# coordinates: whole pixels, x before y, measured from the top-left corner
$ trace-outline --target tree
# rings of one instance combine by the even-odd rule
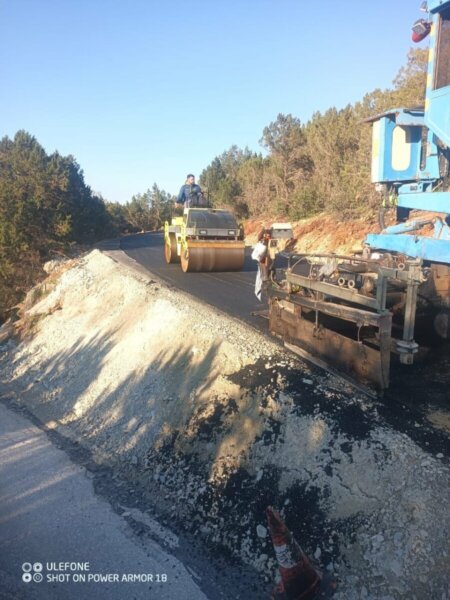
[[[175,200],[174,196],[160,189],[155,182],[152,187],[142,194],[138,194],[132,197],[131,201],[126,204],[124,210],[124,215],[126,220],[135,231],[148,231],[160,229],[164,222],[169,219],[172,211],[172,206]]]
[[[152,220],[150,210],[150,205],[148,196],[148,192],[142,194],[138,194],[132,197],[131,201],[126,204],[125,212],[126,218],[135,231],[143,231],[151,229]]]
[[[254,216],[266,213],[270,215],[273,211],[272,203],[275,193],[275,189],[271,180],[268,167],[269,159],[264,158],[260,155],[255,155],[240,166],[237,177],[241,192],[239,199],[240,204],[245,210],[245,216]]]
[[[149,194],[150,208],[153,227],[154,230],[160,229],[166,220],[169,220],[172,213],[172,206],[176,199],[174,196],[159,188],[155,182]]]
[[[105,202],[106,210],[108,214],[110,225],[111,236],[120,234],[125,233],[129,230],[130,225],[126,218],[125,209],[125,205],[118,202]]]
[[[403,106],[408,108],[412,108],[424,105],[426,85],[426,77],[428,65],[428,50],[420,48],[411,48],[407,57],[407,63],[399,71],[393,82],[394,86],[393,98],[391,99],[399,106]]]
[[[290,114],[286,115],[280,113],[275,121],[264,128],[260,142],[270,153],[270,167],[279,202],[277,208],[285,211],[289,209],[290,197],[300,182],[305,181],[312,170],[313,163],[307,151],[307,139],[299,119]]]
[[[243,150],[234,145],[231,148],[213,159],[211,163],[202,171],[199,180],[200,185],[205,189],[212,204],[219,207],[229,207],[236,210],[240,217],[247,215],[247,209],[242,199],[242,191],[239,180],[239,173],[242,166],[256,155],[247,148]]]
[[[110,225],[109,217],[103,200],[93,194],[85,183],[82,171],[72,156],[63,157],[57,151],[49,156],[35,138],[25,131],[18,131],[13,140],[5,136],[0,143],[0,318],[7,306],[16,301],[41,273],[40,266],[54,251],[64,251],[72,242],[92,242],[106,234]]]

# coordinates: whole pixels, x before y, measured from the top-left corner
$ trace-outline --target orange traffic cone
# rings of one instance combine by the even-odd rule
[[[311,600],[316,597],[320,590],[321,582],[321,577],[302,550],[282,520],[278,512],[269,506],[266,511],[269,529],[277,558],[281,580],[272,593],[272,600]]]

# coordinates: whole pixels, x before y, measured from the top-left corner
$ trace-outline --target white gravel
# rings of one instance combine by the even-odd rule
[[[264,519],[264,507],[275,501],[304,548],[319,565],[338,579],[337,599],[449,599],[450,469],[446,457],[427,453],[403,433],[388,427],[377,412],[377,402],[358,395],[346,386],[281,352],[279,346],[237,321],[157,281],[136,276],[96,250],[61,275],[54,290],[28,312],[38,320],[34,337],[16,347],[11,341],[0,346],[3,394],[13,394],[48,424],[82,440],[103,460],[127,470],[130,478],[157,492],[170,515],[189,515],[193,530],[213,544],[223,544],[242,560],[265,573],[268,581],[274,578],[275,562]]]

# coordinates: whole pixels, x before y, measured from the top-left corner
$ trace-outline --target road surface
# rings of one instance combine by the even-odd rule
[[[126,520],[127,511],[121,516],[112,510],[110,504],[96,494],[88,471],[72,462],[64,451],[54,446],[45,433],[21,415],[0,403],[0,599],[5,600],[101,600],[143,599],[148,600],[204,600],[215,596],[205,595],[179,560],[153,540],[136,536]]]
[[[267,320],[253,316],[251,312],[263,310],[266,306],[257,300],[254,292],[257,264],[250,256],[251,249],[246,249],[246,256],[243,270],[239,272],[201,273],[183,273],[179,264],[167,264],[164,259],[163,250],[163,233],[151,233],[126,236],[120,240],[120,248],[129,256],[150,271],[168,283],[192,295],[233,316],[245,321],[253,326],[267,328]]]

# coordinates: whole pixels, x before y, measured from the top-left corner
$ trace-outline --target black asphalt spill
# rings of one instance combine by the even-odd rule
[[[193,419],[196,423],[196,437],[202,439],[208,439],[222,432],[224,426],[223,423],[223,419],[228,416],[234,414],[238,411],[238,407],[234,399],[230,398],[226,403],[219,403],[215,405],[212,413],[208,415],[203,413],[208,409],[202,409],[195,415]]]
[[[431,350],[423,360],[411,366],[393,365],[391,383],[390,388],[380,400],[379,413],[390,427],[407,435],[424,450],[434,455],[440,453],[450,458],[450,429],[441,428],[435,425],[429,418],[431,414],[438,412],[447,415],[450,423],[450,344],[441,344]]]
[[[260,593],[275,577],[276,566],[267,567],[267,560],[274,556],[269,536],[261,539],[257,534],[258,525],[266,526],[265,510],[270,504],[278,509],[298,542],[311,559],[329,574],[333,573],[335,565],[343,560],[341,546],[355,543],[355,532],[363,528],[367,515],[358,513],[349,518],[330,519],[322,509],[330,492],[328,488],[319,489],[310,481],[297,482],[280,492],[281,467],[266,465],[255,473],[247,462],[252,456],[242,455],[241,466],[224,467],[220,481],[210,482],[210,465],[195,453],[191,455],[180,453],[177,437],[183,438],[183,432],[176,432],[159,451],[152,450],[149,454],[149,475],[163,471],[161,492],[168,503],[178,507],[168,518],[190,534],[200,538],[215,559],[238,565],[233,557],[239,557],[244,547],[248,558],[266,557],[260,588],[253,581],[247,593],[249,598]],[[319,369],[282,355],[261,358],[228,378],[246,393],[259,398],[260,408],[267,409],[269,401],[282,402],[288,395],[292,400],[292,412],[300,416],[318,417],[326,421],[335,436],[343,436],[348,440],[338,445],[351,463],[354,444],[365,443],[371,445],[375,462],[383,463],[390,460],[390,453],[382,444],[372,441],[370,434],[377,428],[389,428],[408,436],[428,452],[448,454],[448,435],[434,427],[427,418],[430,405],[445,410],[445,388],[448,384],[441,364],[433,363],[439,374],[430,380],[425,378],[420,366],[409,372],[405,385],[400,385],[382,398],[374,400],[345,386],[336,385],[335,379]],[[214,443],[223,432],[227,416],[236,414],[238,408],[234,400],[221,400],[212,412],[198,411],[191,428],[197,438]],[[266,415],[264,429],[254,441],[267,447],[283,444],[283,422]],[[324,462],[324,473],[332,476],[336,460]],[[335,437],[322,452],[333,455],[331,448],[336,442]],[[436,389],[442,394],[436,402]]]
[[[281,392],[288,395],[292,398],[295,408],[295,413],[299,415],[321,415],[335,432],[344,434],[353,440],[361,440],[366,438],[376,425],[374,421],[374,410],[370,404],[370,408],[365,407],[363,403],[356,401],[353,395],[346,395],[329,387],[327,383],[328,375],[317,367],[307,366],[295,360],[289,361],[277,359],[272,361],[262,358],[253,365],[247,366],[228,378],[233,382],[261,396],[261,406],[266,407],[268,395],[277,401]]]
[[[364,440],[377,427],[384,426],[407,435],[425,451],[434,455],[440,453],[450,458],[450,428],[438,427],[429,416],[435,413],[447,415],[450,423],[450,346],[441,345],[428,353],[425,359],[412,366],[403,366],[393,362],[391,388],[376,400],[370,399],[357,391],[335,391],[329,383],[330,376],[319,368],[305,365],[296,360],[292,363],[277,357],[272,361],[262,358],[256,364],[245,367],[231,377],[231,381],[261,395],[263,407],[268,395],[277,400],[281,391],[291,396],[299,415],[321,415],[335,432],[344,434],[351,440]]]

